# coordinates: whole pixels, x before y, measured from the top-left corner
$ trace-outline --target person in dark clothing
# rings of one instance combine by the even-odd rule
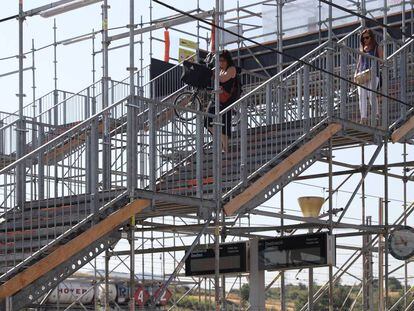
[[[237,89],[238,85],[237,80],[237,70],[234,64],[233,60],[229,51],[225,50],[220,53],[219,59],[220,67],[219,77],[220,87],[221,92],[219,97],[220,99],[220,111],[228,107],[238,99],[238,93]],[[222,128],[222,147],[223,151],[228,152],[228,141],[231,136],[231,127],[232,111],[230,110],[223,114],[221,122],[225,125]],[[207,118],[206,122],[206,126],[211,133],[213,133],[212,118]],[[211,104],[208,112],[215,115],[215,105]]]

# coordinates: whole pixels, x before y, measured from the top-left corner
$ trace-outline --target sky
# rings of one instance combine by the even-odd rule
[[[72,45],[57,45],[57,61],[58,89],[74,92],[78,92],[92,83],[92,41],[88,40]],[[92,29],[99,30],[101,26],[99,3],[89,7],[60,15],[56,17],[57,33],[57,42],[92,31]],[[18,59],[14,57],[17,53],[18,41],[17,37],[18,25],[16,20],[0,23],[0,75],[17,69]],[[24,51],[30,51],[33,38],[35,49],[53,43],[53,31],[54,19],[35,16],[27,19],[24,23]],[[285,190],[285,207],[291,214],[300,215],[300,211],[296,200],[299,195],[320,195],[326,197],[328,184],[325,178],[291,183]],[[53,57],[53,46],[35,53],[36,98],[52,90],[54,86]],[[11,112],[16,111],[18,106],[17,96],[18,88],[17,74],[6,77],[0,77],[0,110]],[[378,175],[370,175],[366,178],[367,198],[367,214],[373,216],[373,223],[377,221],[379,197],[383,197],[383,179]],[[110,0],[109,21],[109,28],[123,27],[111,33],[127,32],[129,0]],[[110,52],[110,76],[117,81],[127,77],[127,68],[129,64],[128,49],[124,48]],[[402,182],[390,178],[389,204],[390,222],[402,211]],[[334,207],[344,207],[360,176],[353,176],[334,197]],[[355,148],[342,150],[335,153],[335,160],[342,160],[355,164],[360,164],[360,150]],[[18,13],[18,1],[2,0],[0,6],[0,19]],[[149,0],[136,1],[135,19],[138,24],[142,15],[144,23],[149,21]],[[344,221],[358,223],[361,215],[360,195],[357,195]],[[25,103],[30,103],[32,96],[32,73],[26,70],[24,78]],[[176,7],[187,11],[196,8],[196,0],[178,1],[166,1]],[[390,162],[398,162],[402,160],[402,145],[390,145]],[[177,57],[178,40],[182,35],[171,32],[171,56]],[[150,51],[148,35],[144,35],[143,51],[144,65],[148,65]],[[154,57],[162,59],[164,52],[162,43],[154,41],[152,52]],[[159,18],[174,14],[167,9],[156,5],[154,9],[154,18]],[[33,0],[24,2],[25,10],[47,4],[52,1]],[[265,204],[272,210],[280,209],[279,194]],[[327,171],[327,164],[315,164],[305,174]],[[278,220],[255,217],[256,224],[277,225]],[[326,279],[326,269],[316,269],[315,281],[320,282]],[[337,249],[338,264],[346,260],[348,251]],[[201,0],[201,6],[205,9],[212,9],[214,0]],[[97,79],[101,74],[101,55],[97,54],[96,59]],[[195,32],[195,23],[180,27],[188,32]],[[31,67],[33,57],[29,55],[25,58],[24,67]],[[297,282],[296,272],[288,272],[288,281]],[[341,239],[342,244],[355,245],[355,239]],[[140,45],[135,46],[137,66],[139,67]],[[414,195],[411,184],[409,184],[409,202],[413,201]],[[231,7],[236,6],[236,1],[226,0],[224,5]],[[335,188],[342,181],[344,177],[334,177]],[[97,35],[95,42],[97,51],[100,47],[101,37]],[[408,160],[413,160],[413,147],[409,146]],[[353,283],[356,279],[345,275],[344,282]],[[373,152],[373,147],[367,147],[367,160]],[[390,258],[391,266],[397,266],[400,262]],[[302,271],[298,276],[299,280],[306,277],[306,272]],[[355,264],[354,271],[360,274],[361,267]],[[383,163],[382,152],[376,163]],[[392,172],[401,173],[401,168],[393,168]],[[275,273],[268,273],[266,279],[270,280]],[[162,38],[162,30],[153,35]],[[124,40],[112,44],[116,45],[128,42]],[[239,1],[244,4],[256,2],[255,1]],[[172,262],[169,262],[169,270],[173,268]],[[206,36],[208,30],[202,30]],[[156,266],[159,271],[160,261]],[[13,58],[5,60],[9,55]],[[328,209],[326,204],[323,209]]]

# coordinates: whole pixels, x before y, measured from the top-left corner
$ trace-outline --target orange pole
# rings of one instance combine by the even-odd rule
[[[164,32],[165,51],[164,56],[164,60],[165,62],[169,62],[170,56],[170,38],[168,29],[166,28]]]

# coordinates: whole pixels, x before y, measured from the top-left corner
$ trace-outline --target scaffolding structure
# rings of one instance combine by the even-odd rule
[[[284,311],[293,309],[287,298],[287,284],[299,275],[307,284],[309,301],[299,310],[314,310],[317,303],[327,297],[330,310],[334,310],[335,288],[344,276],[359,282],[346,298],[354,309],[357,300],[362,299],[363,310],[412,310],[411,261],[395,261],[389,253],[388,237],[394,229],[409,225],[414,207],[409,189],[414,177],[412,153],[414,120],[414,59],[413,55],[414,1],[386,1],[380,7],[367,0],[340,2],[314,0],[318,19],[285,27],[284,11],[299,1],[267,0],[228,8],[224,0],[215,0],[208,9],[197,0],[188,4],[193,9],[163,17],[157,16],[157,8],[165,8],[161,1],[148,0],[149,18],[136,19],[138,1],[129,0],[128,26],[111,28],[109,23],[111,0],[88,1],[61,0],[26,12],[20,0],[17,18],[19,30],[18,70],[0,74],[1,79],[18,74],[18,112],[0,114],[0,310],[20,310],[26,308],[41,310],[99,310],[178,309],[181,301],[190,296],[209,310],[265,310],[265,293],[276,287],[281,288],[277,308]],[[165,28],[195,42],[199,51],[209,50],[214,41],[215,66],[219,67],[219,51],[229,48],[242,71],[243,92],[240,99],[223,109],[217,104],[214,112],[176,105],[176,98],[192,88],[180,81],[182,63],[176,58],[168,70],[154,77],[150,62],[156,48],[165,43],[161,35]],[[261,238],[307,233],[313,230],[336,235],[337,263],[324,268],[273,272],[263,275],[248,273],[221,275],[219,264],[220,243],[249,240],[253,246]],[[53,26],[54,41],[45,46],[24,50],[24,23],[34,16],[48,17],[96,3],[101,4],[102,29],[58,41],[56,19]],[[86,40],[92,43],[92,84],[75,93],[58,89],[58,49]],[[360,55],[360,33],[367,25],[371,26],[384,54],[383,58],[367,56],[373,66],[372,78],[381,77],[379,89],[364,86],[372,92],[367,124],[360,124],[357,85],[352,79]],[[183,268],[185,261],[193,250],[207,245],[215,250],[215,275],[186,278]],[[324,196],[327,207],[319,218],[304,217],[286,202],[306,187]],[[54,90],[40,97],[37,93],[36,54],[45,49],[53,49]],[[127,48],[129,54],[128,77],[118,82],[110,76],[111,51]],[[92,287],[69,303],[60,301],[58,288],[68,287],[71,281],[86,281]],[[302,31],[316,36],[311,50],[295,55],[289,54],[302,44],[289,42]],[[110,287],[120,281],[130,290],[124,306],[113,299]],[[403,295],[391,304],[389,279],[396,276],[402,277]],[[269,6],[275,14],[276,29],[263,29],[264,12]],[[25,106],[24,75],[32,71],[31,102]],[[135,292],[145,284],[151,297],[144,308]],[[222,152],[222,128],[230,129],[229,152]],[[242,302],[241,288],[250,282],[250,302]],[[159,305],[167,290],[174,293],[168,306]],[[211,132],[205,128],[205,119],[213,119]],[[347,33],[336,31],[345,24],[353,29]],[[216,70],[213,89],[219,90],[219,78]],[[373,183],[382,195],[370,196]],[[216,25],[215,40],[211,40],[211,24]],[[219,92],[212,91],[210,96],[219,102]],[[91,291],[93,299],[81,302]],[[316,276],[321,284],[318,288],[313,284]],[[102,62],[102,72],[98,74],[98,62]],[[230,27],[234,38],[228,40]],[[149,59],[143,55],[148,47]]]

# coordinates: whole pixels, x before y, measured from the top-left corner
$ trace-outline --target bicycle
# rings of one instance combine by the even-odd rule
[[[174,101],[174,106],[188,108],[194,111],[199,111],[208,112],[214,101],[212,82],[212,68],[214,64],[214,54],[209,53],[202,63],[205,63],[203,64],[194,63],[186,61],[183,62],[183,74],[180,80],[193,88],[188,91],[184,91],[178,95]],[[185,122],[193,121],[196,117],[196,113],[189,110],[174,108],[174,112],[179,119]],[[239,113],[232,109],[232,126],[237,126],[240,121]]]
[[[210,52],[201,64],[188,61],[183,61],[183,73],[181,79],[181,81],[193,88],[191,90],[180,93],[174,101],[174,106],[188,108],[195,111],[202,111],[207,112],[212,102],[212,68],[214,65],[214,57]],[[194,120],[196,116],[196,113],[183,109],[174,109],[176,115],[180,120],[188,122]]]
[[[195,111],[201,111],[208,112],[213,100],[212,95],[212,89],[194,88],[190,91],[185,91],[179,94],[176,98],[174,102],[174,106],[188,108]],[[196,117],[196,113],[185,109],[174,108],[175,113],[178,118],[183,121],[188,122],[193,121]]]

